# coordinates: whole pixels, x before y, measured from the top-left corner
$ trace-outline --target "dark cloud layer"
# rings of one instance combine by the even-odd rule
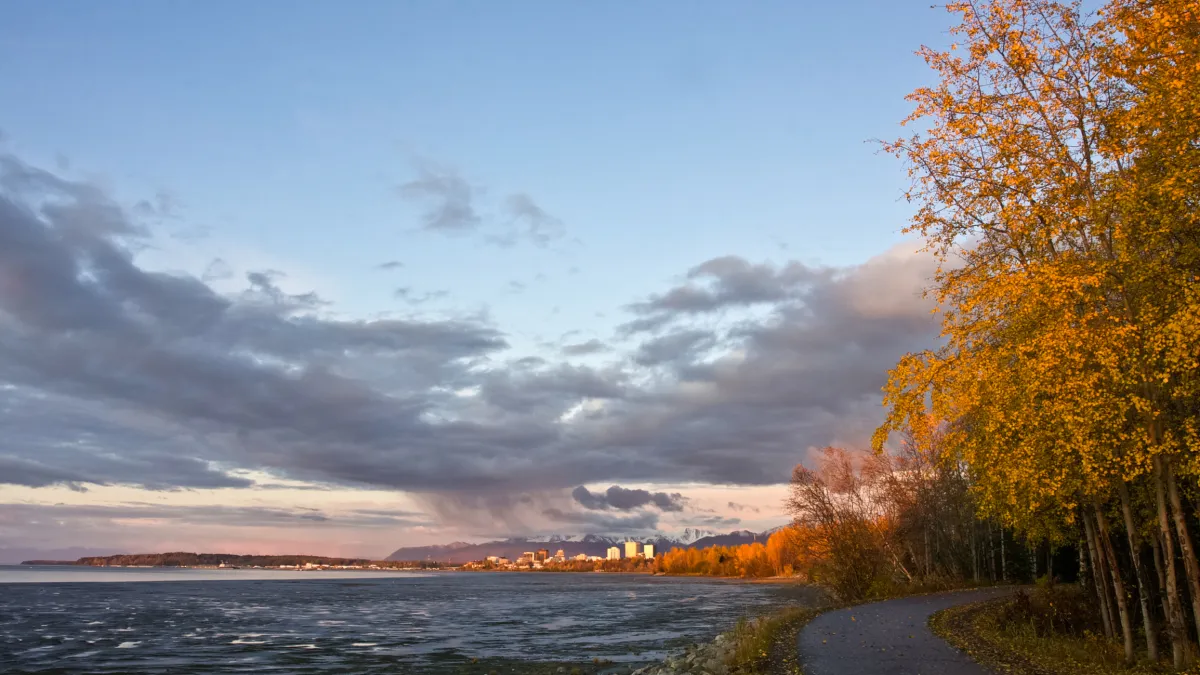
[[[603,493],[592,493],[584,486],[578,486],[572,492],[572,498],[586,509],[593,510],[615,509],[621,511],[628,511],[651,505],[663,511],[682,511],[685,500],[681,493],[652,492],[642,489],[628,489],[614,484]]]
[[[652,531],[657,528],[659,519],[658,514],[650,511],[642,511],[629,514],[591,511],[566,511],[556,508],[550,508],[542,512],[552,522],[576,529],[580,529],[590,532],[617,532],[628,533],[640,531]]]
[[[28,530],[52,522],[68,521],[77,528],[90,524],[133,523],[144,522],[159,525],[213,525],[223,527],[376,527],[417,526],[431,524],[425,515],[410,512],[367,509],[356,509],[333,515],[319,509],[300,507],[287,508],[255,506],[189,505],[169,505],[138,502],[124,502],[119,504],[69,505],[14,504],[6,506],[0,518],[0,532]]]
[[[152,242],[146,223],[91,184],[70,181],[7,156],[0,159],[0,429],[0,481],[26,485],[135,484],[159,489],[248,485],[234,469],[251,469],[302,480],[448,494],[567,489],[596,481],[744,484],[780,483],[807,448],[862,433],[879,418],[879,391],[887,370],[903,352],[932,345],[938,328],[919,289],[933,268],[931,261],[899,248],[850,269],[811,268],[795,262],[778,267],[725,256],[695,266],[681,285],[631,305],[635,324],[623,331],[635,341],[627,354],[609,350],[603,367],[574,366],[538,358],[509,358],[505,334],[484,320],[350,319],[332,318],[322,297],[284,292],[275,271],[252,272],[240,294],[218,294],[204,278],[152,271],[140,266],[134,253]],[[427,228],[464,228],[475,218],[471,192],[458,177],[431,169],[404,189],[428,201]],[[621,497],[604,494],[609,510],[581,509],[575,518],[619,515]],[[720,326],[711,319],[748,309],[756,312]],[[583,343],[580,353],[599,353],[599,346]]]

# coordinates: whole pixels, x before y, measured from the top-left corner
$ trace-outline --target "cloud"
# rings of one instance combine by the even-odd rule
[[[511,194],[499,204],[480,203],[485,191],[482,187],[470,184],[456,169],[425,159],[418,159],[412,162],[416,177],[397,186],[396,191],[401,198],[423,208],[420,217],[422,230],[447,234],[463,234],[479,231],[483,233],[485,242],[504,247],[512,247],[523,240],[540,247],[545,247],[562,238],[567,230],[563,221],[547,212],[528,193],[520,192]],[[394,269],[401,265],[397,262],[381,264],[380,269]]]
[[[810,446],[864,440],[881,415],[879,392],[889,367],[905,352],[937,345],[938,323],[920,289],[935,267],[932,260],[902,245],[853,267],[831,268],[753,263],[727,255],[692,267],[679,287],[648,295],[630,306],[633,319],[656,322],[660,330],[603,366],[586,367],[557,362],[548,354],[520,359],[508,352],[508,336],[485,318],[360,320],[341,317],[317,294],[282,290],[279,273],[265,269],[222,281],[222,293],[202,278],[147,269],[136,253],[153,242],[154,230],[102,190],[2,156],[0,160],[0,429],[0,481],[32,486],[126,484],[162,489],[248,486],[241,469],[332,485],[381,487],[443,497],[560,491],[563,501],[524,507],[534,515],[580,508],[565,492],[595,482],[758,484],[780,483]],[[589,515],[617,515],[623,494],[602,494],[608,507]],[[710,316],[749,309],[729,326],[714,326]],[[447,508],[432,515],[451,520],[466,512]],[[664,506],[651,501],[640,506],[657,516]]]
[[[0,548],[0,565],[15,565],[28,560],[76,560],[81,557],[104,556],[117,554],[121,552],[119,548],[109,547],[99,548],[75,546],[56,548],[34,548],[30,547],[8,548]]]
[[[402,300],[411,305],[420,305],[431,301],[445,298],[449,296],[449,291],[443,290],[429,291],[420,294],[410,287],[399,287],[393,292],[393,296],[398,299]]]
[[[749,511],[755,513],[760,513],[760,508],[754,506],[741,504],[731,501],[729,501],[726,507],[733,511],[740,512]]]
[[[140,521],[151,522],[155,524],[174,523],[178,525],[215,525],[223,527],[297,527],[308,528],[317,526],[388,527],[429,524],[428,517],[420,513],[366,509],[353,509],[344,513],[330,514],[316,508],[296,507],[233,506],[215,505],[173,505],[136,502],[125,502],[117,504],[24,504],[6,505],[4,518],[0,523],[0,527],[36,525],[47,521],[68,522],[78,525],[98,522],[136,524]]]
[[[735,527],[742,522],[740,518],[715,515],[711,516],[705,516],[688,518],[683,521],[687,526],[709,529],[721,530]]]
[[[714,346],[718,338],[712,331],[692,329],[685,329],[646,341],[639,346],[633,357],[636,363],[643,366],[655,366],[667,364],[681,365],[694,361],[700,353]]]
[[[518,234],[526,238],[538,246],[546,246],[565,235],[565,226],[561,220],[549,214],[537,204],[528,194],[518,193],[509,196],[505,203],[506,211],[518,229]]]
[[[543,510],[543,514],[555,523],[569,526],[590,532],[613,533],[627,533],[639,531],[652,531],[658,528],[659,517],[655,512],[645,511],[628,515],[599,512],[565,511],[555,508]]]
[[[708,313],[731,307],[745,307],[779,302],[791,299],[806,288],[829,281],[836,271],[826,268],[812,268],[794,261],[780,267],[764,264],[753,264],[737,256],[725,256],[711,259],[690,269],[686,276],[687,282],[664,293],[653,295],[646,300],[629,305],[628,309],[640,317],[623,325],[624,333],[634,333],[657,329],[681,317]]]
[[[530,372],[504,371],[493,371],[481,376],[479,400],[489,405],[492,413],[531,413],[543,420],[555,419],[576,403],[584,399],[619,400],[627,394],[621,373],[579,366],[559,365]]]
[[[377,265],[376,269],[388,271],[399,269],[404,267],[404,263],[400,261],[396,260],[391,260]]]
[[[54,559],[73,559],[83,556],[163,550],[222,551],[242,553],[308,553],[317,550],[330,555],[341,548],[349,553],[383,557],[390,543],[375,543],[404,531],[415,531],[431,526],[430,517],[419,513],[378,509],[354,509],[334,511],[303,507],[278,507],[239,505],[168,504],[128,501],[119,503],[65,504],[9,503],[0,508],[0,541],[16,544],[21,548],[0,548],[0,562],[14,563],[33,558]]]
[[[205,269],[200,279],[203,283],[208,284],[214,281],[221,281],[232,278],[234,275],[232,267],[226,261],[221,258],[214,258]]]
[[[566,356],[580,356],[601,353],[609,350],[609,346],[597,339],[591,339],[584,342],[567,344],[562,347],[559,351]]]
[[[453,169],[424,160],[415,162],[417,177],[398,186],[396,191],[402,198],[424,205],[425,209],[421,217],[423,230],[450,233],[472,231],[480,225],[481,219],[474,205],[475,189]]]
[[[313,313],[321,304],[313,294],[287,295],[278,289],[270,272],[250,273],[246,290],[234,297],[220,296],[199,279],[143,270],[136,265],[128,243],[142,240],[146,232],[127,212],[94,187],[64,180],[5,156],[0,163],[0,358],[0,416],[6,429],[0,455],[12,469],[2,478],[40,485],[50,479],[188,486],[240,485],[216,468],[219,464],[270,466],[311,476],[368,477],[398,438],[413,437],[435,444],[433,429],[421,416],[430,402],[420,396],[432,382],[451,379],[466,368],[462,361],[504,348],[504,339],[493,329],[466,321],[344,321],[324,319]],[[349,374],[359,362],[386,359],[395,371],[409,373],[406,385],[385,391]],[[323,443],[353,448],[376,459],[339,463],[318,446]]]
[[[623,511],[628,511],[646,506],[652,506],[664,511],[682,511],[685,498],[679,493],[652,492],[642,489],[628,489],[614,484],[604,493],[592,493],[584,486],[578,486],[572,492],[572,496],[576,502],[588,509],[595,510],[613,509]]]

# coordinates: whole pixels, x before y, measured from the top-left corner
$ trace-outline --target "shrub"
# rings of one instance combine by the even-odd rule
[[[1100,618],[1086,593],[1079,587],[1074,585],[1066,586],[1043,582],[1031,591],[1021,590],[1003,608],[999,617],[1001,626],[1007,630],[1027,630],[1039,637],[1062,635],[1077,637],[1085,637],[1099,633],[1102,629]]]

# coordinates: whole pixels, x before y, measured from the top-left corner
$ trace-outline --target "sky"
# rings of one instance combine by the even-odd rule
[[[516,535],[761,530],[787,521],[782,505],[791,468],[829,443],[861,448],[882,416],[880,388],[900,355],[935,344],[939,327],[922,292],[936,266],[907,235],[906,168],[873,141],[905,135],[906,93],[931,80],[916,48],[945,43],[950,16],[924,2],[844,2],[456,3],[107,2],[15,0],[0,25],[0,433],[0,562],[41,555],[177,550],[382,556],[400,546]]]

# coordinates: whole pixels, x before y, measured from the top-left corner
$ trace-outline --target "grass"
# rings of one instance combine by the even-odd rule
[[[929,622],[933,632],[969,654],[977,661],[998,671],[1012,675],[1133,675],[1173,672],[1165,664],[1142,661],[1132,666],[1125,666],[1121,644],[1086,630],[1075,634],[1048,631],[1030,622],[1014,620],[1014,599],[1004,598],[950,608],[934,615]]]
[[[800,673],[796,661],[796,636],[800,629],[824,609],[808,607],[789,607],[756,619],[741,619],[729,634],[733,644],[727,662],[731,672],[741,675],[772,675]]]

